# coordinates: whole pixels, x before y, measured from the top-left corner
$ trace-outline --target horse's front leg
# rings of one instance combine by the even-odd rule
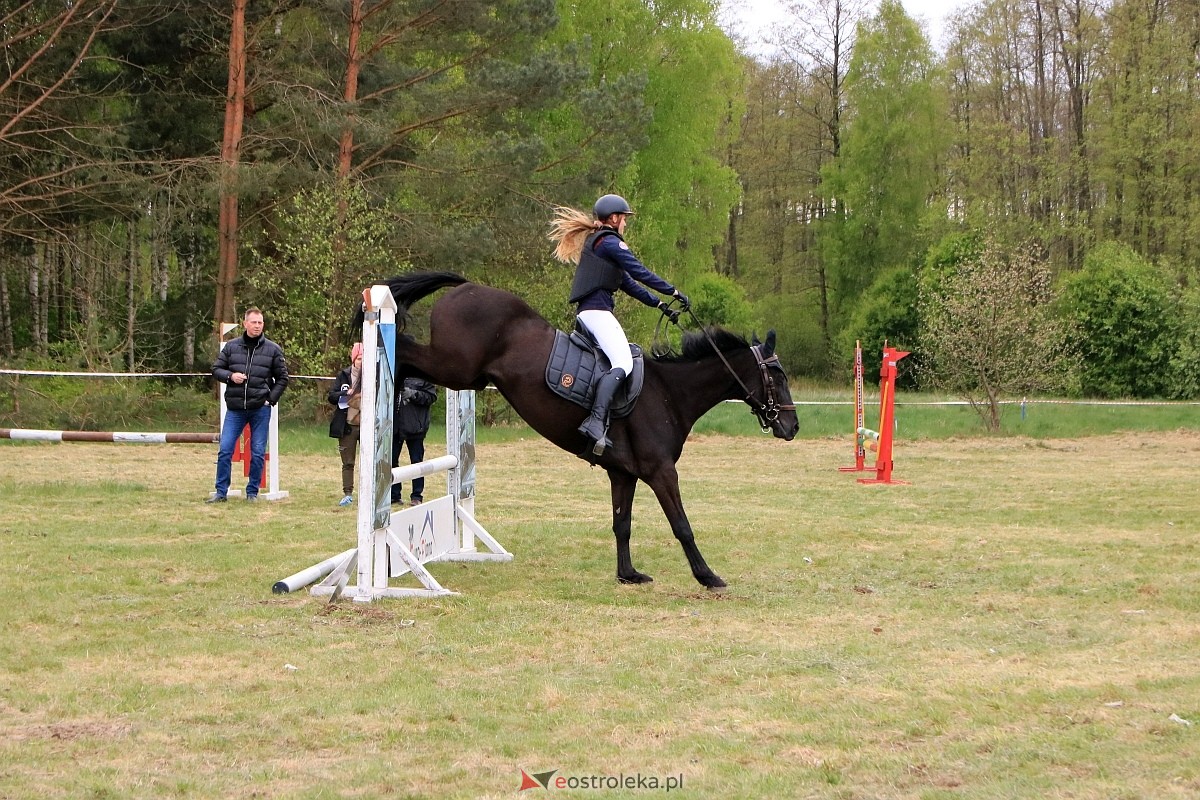
[[[654,578],[636,570],[632,565],[630,549],[632,507],[637,479],[625,473],[609,471],[613,516],[613,531],[616,539],[617,553],[617,578],[620,583],[629,584],[642,584],[652,582]]]
[[[662,470],[649,482],[670,524],[674,535],[682,546],[695,579],[702,585],[711,590],[718,591],[724,589],[727,583],[711,570],[697,547],[692,529],[683,507],[678,484],[678,475],[673,465]]]

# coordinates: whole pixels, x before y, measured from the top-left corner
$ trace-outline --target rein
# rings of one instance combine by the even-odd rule
[[[706,326],[704,326],[689,307],[687,312],[729,372],[741,388],[744,395],[744,400],[750,407],[753,414],[757,417],[761,430],[765,433],[771,430],[771,423],[778,419],[781,410],[794,410],[795,404],[781,404],[776,401],[774,380],[770,373],[770,367],[773,365],[782,371],[777,354],[772,354],[769,358],[763,359],[760,345],[752,345],[751,349],[756,359],[767,403],[762,403],[755,398],[712,338]]]

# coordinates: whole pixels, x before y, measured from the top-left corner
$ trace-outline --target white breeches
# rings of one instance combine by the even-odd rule
[[[632,373],[633,361],[628,340],[619,322],[611,312],[604,310],[583,310],[578,315],[579,319],[596,340],[600,347],[608,358],[612,367],[623,369],[627,377]]]

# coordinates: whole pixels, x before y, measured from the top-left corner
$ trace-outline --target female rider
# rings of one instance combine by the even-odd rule
[[[612,443],[607,436],[609,410],[614,396],[621,383],[632,371],[633,364],[628,340],[614,313],[614,292],[619,289],[649,306],[658,308],[674,322],[680,313],[650,293],[643,285],[678,300],[685,312],[689,307],[689,299],[668,282],[651,271],[633,254],[623,237],[632,211],[625,199],[615,194],[606,194],[595,201],[592,220],[585,213],[566,207],[556,208],[549,238],[556,243],[554,255],[560,261],[578,265],[568,301],[577,304],[577,316],[580,323],[593,337],[610,362],[611,368],[598,382],[590,415],[578,430],[595,443],[593,453],[598,456]]]

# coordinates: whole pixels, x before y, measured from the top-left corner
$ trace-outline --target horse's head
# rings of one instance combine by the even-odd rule
[[[747,400],[758,419],[763,431],[771,431],[775,437],[790,441],[797,435],[799,425],[794,403],[790,394],[787,377],[775,352],[776,335],[774,330],[769,330],[763,343],[753,336],[751,350],[757,360],[760,378],[760,386],[750,388],[750,395]]]

